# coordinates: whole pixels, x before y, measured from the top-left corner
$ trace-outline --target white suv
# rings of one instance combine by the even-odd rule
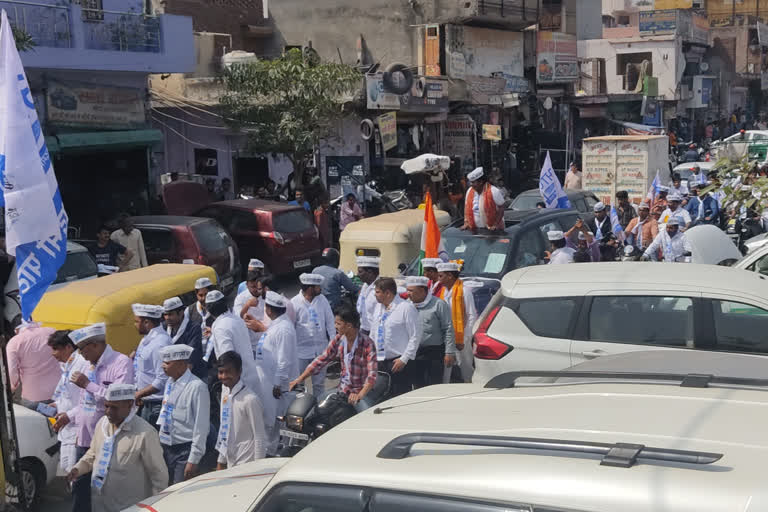
[[[474,337],[475,370],[472,382],[482,383],[504,372],[523,370],[558,370],[598,357],[625,352],[654,349],[681,349],[768,354],[768,278],[762,275],[718,266],[666,263],[594,263],[529,267],[513,271],[503,278],[501,287],[477,322]]]
[[[234,512],[624,512],[670,511],[681,512],[765,511],[768,507],[768,491],[764,485],[762,451],[768,449],[764,426],[768,421],[768,380],[722,376],[710,361],[701,361],[694,374],[653,375],[643,372],[613,374],[560,372],[551,383],[527,384],[512,374],[498,377],[498,387],[463,384],[432,386],[402,395],[343,423],[314,441],[292,459],[269,459],[202,476],[169,488],[165,492],[134,506],[130,511],[183,512],[208,509]],[[754,356],[751,365],[749,375],[768,375],[768,360]],[[732,369],[743,362],[739,360],[724,365]],[[697,374],[709,372],[718,374],[707,378]],[[750,356],[726,355],[740,360]]]

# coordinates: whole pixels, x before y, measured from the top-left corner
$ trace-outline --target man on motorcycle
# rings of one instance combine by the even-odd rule
[[[658,222],[650,214],[650,208],[647,202],[643,202],[638,207],[638,217],[632,220],[625,231],[628,237],[627,243],[643,251],[650,245],[659,233],[658,226]]]
[[[699,159],[699,155],[695,144],[690,144],[689,148],[686,152],[684,156],[686,162],[697,162]]]
[[[376,349],[373,341],[360,330],[360,317],[355,308],[350,305],[343,305],[336,310],[335,319],[336,336],[328,345],[325,351],[311,362],[298,378],[289,383],[289,390],[292,390],[311,376],[319,373],[328,365],[336,360],[340,361],[341,367],[340,382],[338,388],[328,390],[317,398],[319,404],[328,396],[337,392],[345,395],[349,404],[353,405],[356,411],[360,412],[373,406],[375,402],[369,394],[373,389],[377,378],[378,363]]]
[[[357,296],[361,288],[353,282],[343,271],[338,268],[340,259],[339,251],[334,248],[325,248],[322,254],[323,265],[316,267],[311,273],[320,275],[325,278],[321,286],[322,293],[328,301],[332,309],[338,307],[342,301],[343,293],[345,292],[353,296]]]
[[[690,215],[685,209],[681,208],[682,200],[682,196],[677,193],[671,193],[668,198],[668,208],[662,213],[661,220],[662,223],[666,223],[670,219],[674,217],[678,218],[681,222],[682,228],[683,230],[687,229],[691,226],[692,220]]]
[[[692,247],[685,234],[679,231],[681,220],[677,217],[672,217],[667,221],[665,230],[660,232],[644,253],[642,258],[645,262],[651,260],[658,261],[658,250],[661,249],[663,261],[668,262],[682,262],[691,255]]]

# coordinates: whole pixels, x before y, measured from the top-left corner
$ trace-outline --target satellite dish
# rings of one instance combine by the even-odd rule
[[[709,71],[710,67],[709,63],[703,62],[700,65],[700,70],[703,72]]]
[[[544,109],[549,110],[551,110],[553,106],[553,101],[551,97],[548,97],[544,100],[543,105]]]

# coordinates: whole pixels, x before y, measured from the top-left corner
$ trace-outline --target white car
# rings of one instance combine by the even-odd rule
[[[747,253],[747,255],[742,258],[733,265],[733,268],[747,270],[768,276],[768,245],[763,245]]]
[[[320,437],[292,459],[268,459],[197,477],[169,488],[127,510],[131,512],[184,512],[210,509],[231,512],[617,512],[681,512],[764,511],[768,506],[768,491],[764,485],[762,451],[768,449],[764,426],[768,421],[768,381],[734,378],[732,373],[720,374],[721,366],[732,369],[740,363],[700,361],[681,373],[671,363],[662,376],[649,374],[647,369],[635,370],[618,378],[611,374],[560,372],[553,382],[527,383],[513,375],[501,375],[494,387],[463,384],[430,386],[401,396],[358,415]],[[763,365],[750,372],[768,375],[768,360],[753,358]]]
[[[474,334],[475,371],[473,381],[481,384],[502,373],[523,370],[560,370],[587,360],[613,354],[651,349],[698,350],[768,354],[768,278],[727,267],[677,263],[594,263],[587,265],[553,265],[529,267],[512,271],[503,278],[501,287],[477,322]]]
[[[22,494],[19,498],[25,511],[30,509],[38,500],[42,491],[57,475],[59,460],[59,442],[50,422],[44,415],[14,403],[14,412],[19,455],[18,465],[20,472],[20,479]]]

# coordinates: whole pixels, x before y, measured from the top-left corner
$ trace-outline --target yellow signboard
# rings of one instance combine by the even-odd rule
[[[396,112],[389,112],[391,113],[384,114],[378,117],[378,121],[382,145],[383,151],[385,152],[397,146],[397,133]]]
[[[693,7],[693,0],[655,0],[654,8],[657,10],[674,9],[689,9]]]
[[[484,124],[482,127],[482,136],[483,140],[497,141],[501,141],[502,137],[501,132],[501,125],[490,125]]]

